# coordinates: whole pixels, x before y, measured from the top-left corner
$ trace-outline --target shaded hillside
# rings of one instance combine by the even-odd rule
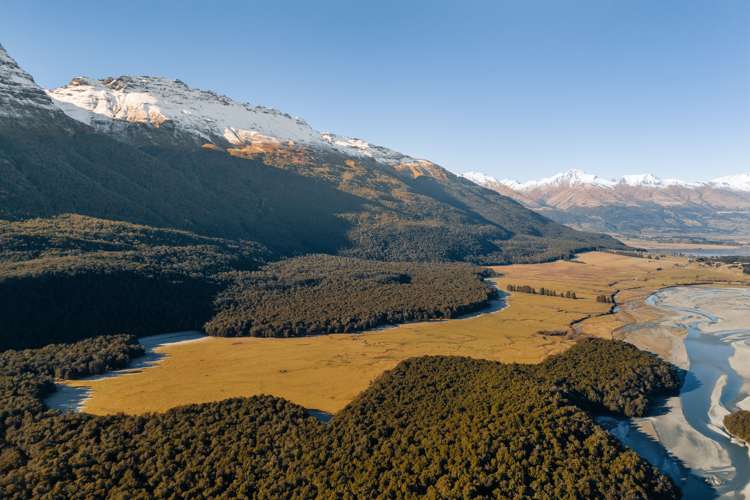
[[[729,237],[745,237],[750,235],[750,218],[747,210],[719,210],[696,204],[666,207],[655,204],[645,204],[641,206],[612,205],[593,207],[572,207],[566,210],[544,209],[539,212],[562,224],[591,231],[613,232],[618,234],[639,235],[661,238],[673,238],[678,240],[688,238],[719,239]]]
[[[279,398],[264,396],[182,407],[158,415],[100,417],[44,411],[37,399],[50,389],[52,366],[66,371],[102,348],[100,338],[85,343],[0,355],[0,472],[0,490],[6,499],[48,496],[212,497],[290,498],[338,497],[429,497],[677,498],[680,494],[671,482],[631,450],[625,449],[573,401],[596,407],[598,402],[579,399],[582,394],[622,394],[622,408],[635,408],[632,402],[678,388],[677,371],[656,357],[615,341],[593,340],[583,342],[545,364],[534,366],[507,365],[458,357],[422,357],[405,361],[386,373],[326,425],[308,416],[303,408]],[[132,356],[132,346],[125,337],[106,347],[107,356],[78,375],[118,366],[117,360]],[[577,372],[583,364],[590,366],[591,381]]]
[[[333,252],[348,245],[347,235],[349,224],[336,214],[359,210],[361,200],[318,181],[268,167],[257,161],[244,161],[198,149],[190,153],[144,152],[111,139],[63,116],[54,116],[53,125],[26,128],[0,120],[0,218],[17,219],[73,213],[163,227],[174,227],[206,235],[258,241],[282,254],[316,251]]]
[[[222,153],[198,149],[182,150],[151,147],[141,150],[105,137],[75,123],[66,123],[68,131],[49,126],[26,129],[0,124],[0,218],[13,219],[52,216],[68,212],[155,226],[180,228],[204,235],[259,241],[279,255],[315,252],[337,253],[382,260],[467,260],[486,263],[504,263],[565,257],[578,250],[621,246],[611,238],[574,231],[527,210],[511,200],[468,183],[452,176],[442,183],[421,176],[414,180],[377,162],[365,160],[355,162],[338,155],[310,159],[308,163],[272,168],[258,158],[238,159]]]
[[[213,297],[226,285],[212,276],[221,271],[255,269],[269,254],[262,246],[251,242],[202,237],[192,233],[72,215],[48,219],[34,219],[16,222],[0,221],[0,314],[3,320],[0,330],[0,349],[39,346],[52,342],[71,341],[96,335],[126,332],[141,335],[200,328],[211,317]]]
[[[256,159],[285,170],[290,170],[315,179],[323,179],[340,189],[366,201],[369,211],[347,214],[347,219],[353,221],[350,237],[354,245],[343,253],[359,257],[386,260],[465,260],[485,264],[498,264],[516,262],[535,262],[568,257],[575,252],[600,248],[623,248],[622,244],[610,236],[576,231],[525,208],[516,201],[463,179],[430,162],[421,161],[416,165],[389,165],[367,157],[354,157],[340,152],[309,149],[276,149],[248,155],[241,150],[229,148],[229,154],[249,159]]]

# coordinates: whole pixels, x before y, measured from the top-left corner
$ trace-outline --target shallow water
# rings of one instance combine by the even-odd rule
[[[688,331],[684,342],[690,366],[679,396],[667,399],[648,417],[630,420],[600,419],[601,423],[625,444],[631,447],[675,480],[688,499],[718,496],[725,498],[750,498],[750,456],[745,446],[730,438],[723,427],[722,420],[725,415],[739,408],[750,395],[750,373],[741,367],[750,365],[750,290],[738,288],[724,289],[701,287],[677,287],[656,292],[646,302],[674,314],[666,326],[678,326]],[[656,328],[653,323],[630,327]]]

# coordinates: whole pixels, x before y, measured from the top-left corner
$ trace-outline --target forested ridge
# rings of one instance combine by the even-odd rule
[[[38,347],[51,342],[68,342],[103,334],[129,333],[140,336],[183,330],[204,330],[213,335],[299,336],[312,334],[357,331],[387,323],[451,317],[483,307],[495,292],[482,282],[483,270],[466,263],[429,263],[385,262],[320,254],[270,262],[270,251],[254,242],[203,237],[190,232],[70,215],[53,218],[0,223],[0,317],[4,318],[0,334],[0,349]]]
[[[510,365],[459,357],[425,357],[409,359],[384,374],[326,425],[307,415],[303,408],[273,396],[260,396],[178,408],[159,415],[98,417],[45,410],[39,401],[39,385],[49,384],[51,372],[77,367],[80,377],[98,368],[94,364],[78,362],[106,349],[113,361],[133,355],[129,337],[108,337],[48,348],[5,353],[0,359],[3,377],[0,440],[0,491],[5,498],[126,496],[130,498],[245,496],[254,498],[375,497],[537,497],[676,498],[679,494],[673,484],[634,452],[623,448],[578,405],[641,416],[646,407],[629,402],[678,388],[678,371],[654,356],[617,341],[587,340],[539,365]],[[584,400],[589,394],[602,394],[594,401]],[[587,372],[577,373],[582,365],[588,365]]]

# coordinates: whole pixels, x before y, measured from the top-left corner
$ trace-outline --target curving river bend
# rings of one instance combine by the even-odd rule
[[[643,334],[669,336],[687,332],[682,343],[677,342],[669,356],[671,361],[687,370],[685,382],[678,396],[666,399],[648,417],[629,420],[603,418],[599,421],[625,444],[634,449],[667,474],[682,488],[686,498],[750,498],[750,456],[746,447],[728,435],[722,424],[723,416],[739,408],[750,409],[750,288],[675,287],[659,291],[646,299],[649,304],[667,313],[667,319],[657,322],[631,325],[619,332],[626,341]]]

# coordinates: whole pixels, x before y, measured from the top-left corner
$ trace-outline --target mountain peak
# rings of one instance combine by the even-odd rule
[[[680,187],[690,189],[704,187],[709,185],[717,189],[724,189],[740,191],[750,191],[750,173],[724,177],[708,182],[689,182],[671,178],[664,179],[650,173],[640,174],[629,174],[613,179],[606,179],[579,169],[570,169],[550,177],[523,182],[512,180],[499,180],[479,172],[468,172],[462,175],[478,184],[487,186],[500,184],[521,192],[527,192],[536,190],[563,187],[572,188],[576,187],[584,189],[594,187],[612,189],[626,187],[661,189],[675,187]]]
[[[31,75],[24,71],[0,44],[0,117],[26,117],[40,112],[55,112],[57,109],[41,88],[35,82]]]
[[[589,174],[579,169],[570,169],[549,177],[533,181],[522,182],[512,181],[499,181],[503,184],[516,190],[524,192],[552,187],[573,187],[571,186],[586,187],[611,188],[615,185],[614,181],[604,179],[593,174]]]
[[[633,186],[640,186],[644,185],[653,186],[657,186],[662,184],[661,179],[654,175],[649,173],[645,174],[636,174],[624,175],[619,179],[619,183],[628,185]]]
[[[540,182],[557,184],[576,185],[594,185],[610,187],[612,185],[612,181],[601,178],[593,174],[589,174],[579,169],[574,168],[546,179],[539,181]]]

